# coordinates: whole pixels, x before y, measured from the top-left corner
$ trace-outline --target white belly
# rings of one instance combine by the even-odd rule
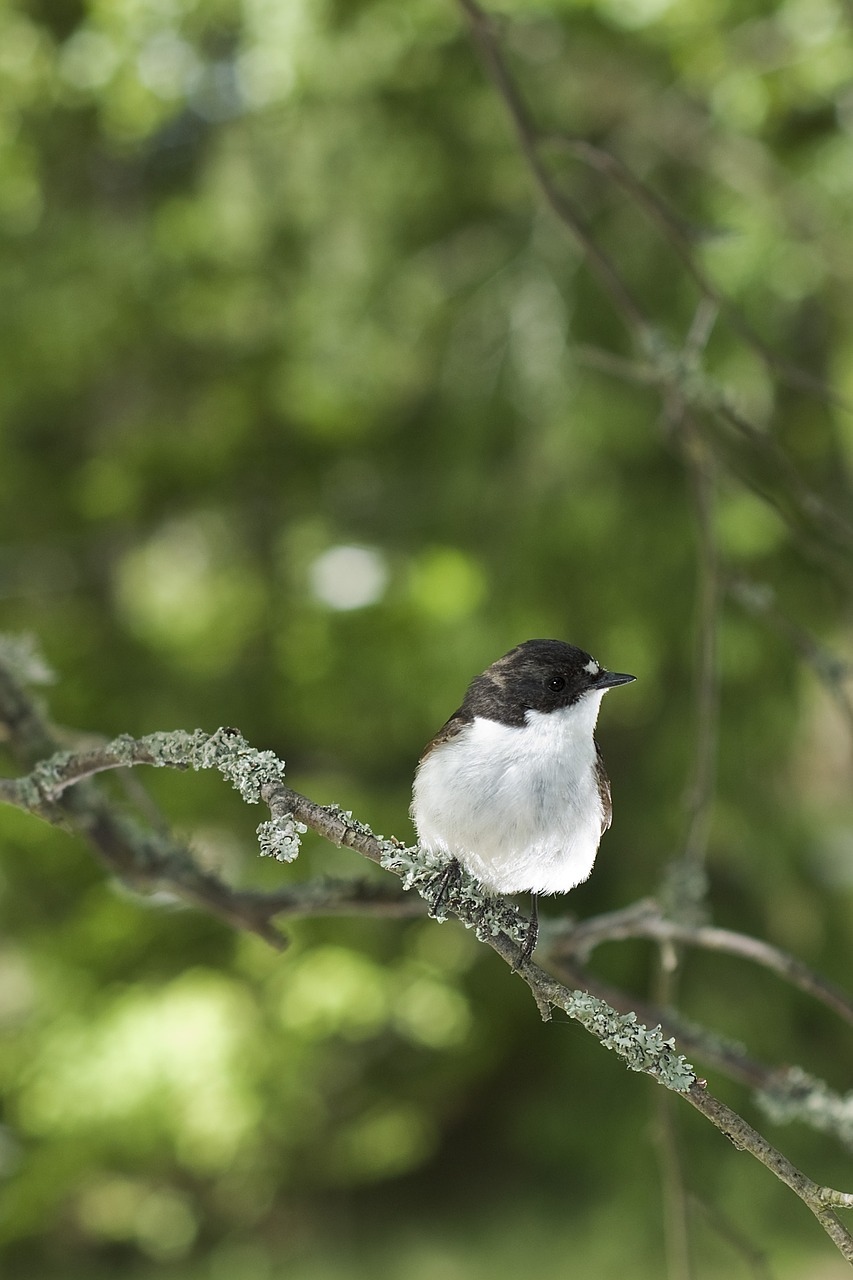
[[[421,846],[454,857],[489,890],[495,893],[532,892],[546,894],[566,892],[590,876],[602,832],[603,808],[598,789],[593,732],[603,693],[590,693],[574,706],[549,713],[527,712],[527,724],[516,728],[478,717],[454,739],[428,753],[415,778],[412,814]]]

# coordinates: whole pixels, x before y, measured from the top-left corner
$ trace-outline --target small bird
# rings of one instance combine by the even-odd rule
[[[418,763],[410,813],[422,848],[448,857],[450,868],[461,864],[490,894],[532,893],[533,917],[523,959],[533,954],[538,930],[537,894],[566,893],[590,875],[602,835],[612,823],[611,789],[594,732],[603,695],[609,688],[634,681],[634,675],[607,671],[586,651],[558,640],[531,639],[515,647],[471,681],[462,704],[426,747]],[[439,900],[450,882],[445,878]]]

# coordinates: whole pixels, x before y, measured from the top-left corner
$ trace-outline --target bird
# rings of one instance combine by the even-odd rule
[[[446,860],[448,870],[442,877],[434,911],[461,866],[492,896],[526,892],[532,894],[532,920],[521,958],[530,959],[538,938],[538,895],[565,894],[590,876],[602,836],[612,823],[611,787],[594,733],[603,695],[611,688],[634,681],[636,676],[604,669],[587,651],[557,639],[530,639],[514,647],[471,681],[461,705],[425,747],[416,770],[410,812],[420,847]]]

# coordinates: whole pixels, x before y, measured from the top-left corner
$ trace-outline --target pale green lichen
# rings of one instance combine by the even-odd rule
[[[26,633],[20,634],[0,633],[0,664],[6,667],[15,679],[23,686],[54,684],[57,677],[44,658],[37,640],[33,635]]]
[[[696,1078],[692,1065],[681,1055],[676,1052],[674,1039],[664,1037],[660,1026],[649,1028],[639,1022],[635,1013],[619,1014],[604,1002],[587,992],[574,991],[552,1001],[599,1039],[603,1046],[617,1053],[631,1070],[652,1075],[668,1088],[680,1092],[687,1092],[695,1082]]]
[[[636,1013],[619,1014],[603,1001],[583,991],[570,991],[556,982],[543,996],[586,1027],[605,1047],[617,1053],[631,1070],[650,1074],[671,1089],[684,1092],[692,1086],[696,1078],[692,1066],[676,1051],[674,1039],[664,1037],[660,1026],[648,1028],[637,1020]],[[448,884],[447,907],[482,938],[503,933],[523,948],[527,940],[530,924],[508,902],[490,897],[473,877],[463,871]],[[447,859],[417,846],[391,849],[382,859],[382,866],[400,876],[404,889],[414,889],[432,904],[438,893],[442,876],[448,869]],[[446,918],[440,906],[436,919]]]
[[[25,778],[19,780],[19,784],[23,786],[32,785],[34,795],[40,800],[54,792],[58,787],[60,790],[65,768],[74,757],[72,752],[62,751],[55,754],[45,760],[38,762],[29,775]]]
[[[665,873],[658,897],[660,910],[666,919],[691,927],[698,927],[708,922],[709,914],[707,905],[708,879],[703,867],[690,860],[679,858],[670,864]]]
[[[778,1073],[772,1084],[757,1092],[756,1100],[771,1120],[777,1123],[804,1122],[816,1130],[832,1133],[849,1149],[853,1149],[853,1093],[840,1094],[830,1089],[826,1083],[797,1067],[793,1067]]]
[[[435,920],[442,923],[453,913],[467,929],[474,929],[478,938],[495,937],[502,933],[522,947],[527,943],[530,925],[511,904],[489,895],[475,878],[462,869],[450,879],[445,891],[441,894],[441,882],[450,865],[447,856],[416,846],[402,847],[391,845],[381,859],[382,866],[400,877],[404,891],[414,889],[433,907]]]
[[[216,769],[229,781],[247,803],[253,804],[261,801],[263,787],[281,784],[285,776],[285,764],[272,751],[260,751],[251,747],[236,729],[220,728],[210,735],[199,729],[192,732],[181,730],[153,733],[138,740],[127,734],[119,735],[96,753],[112,765],[127,766],[144,763],[154,767],[189,768],[196,770]],[[79,757],[72,752],[62,751],[39,763],[28,777],[18,781],[23,803],[36,811],[45,798],[52,799],[68,785],[68,769]],[[290,862],[299,852],[299,835],[308,830],[302,824],[276,817],[257,828],[263,854]]]
[[[436,877],[446,871],[448,864],[447,858],[415,845],[391,848],[382,857],[380,865],[385,869],[397,875],[401,880],[403,889],[407,891],[414,888],[420,891],[434,885]]]
[[[264,785],[283,782],[286,765],[272,752],[253,749],[236,729],[220,728],[210,735],[198,730],[191,732],[153,733],[140,741],[151,753],[153,766],[183,766],[199,770],[215,768],[229,781],[247,803],[259,803]]]
[[[261,856],[271,857],[281,862],[289,863],[295,860],[300,850],[300,837],[306,833],[308,829],[304,823],[296,821],[292,815],[285,815],[260,824],[256,830]]]
[[[272,751],[260,751],[250,746],[236,729],[220,728],[210,735],[202,731],[153,734],[142,740],[152,756],[152,763],[161,766],[188,766],[195,770],[216,769],[239,793],[246,803],[252,804],[260,802],[264,786],[283,783],[286,765]],[[301,836],[308,828],[290,815],[281,815],[260,824],[256,829],[261,854],[283,862],[291,862],[298,856]]]

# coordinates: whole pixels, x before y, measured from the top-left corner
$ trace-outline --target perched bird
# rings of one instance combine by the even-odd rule
[[[612,810],[610,787],[594,732],[603,694],[612,687],[633,681],[635,676],[604,670],[588,652],[558,640],[532,639],[517,646],[472,680],[462,704],[424,749],[415,777],[411,813],[420,846],[466,868],[490,894],[509,894],[528,890],[533,896],[533,919],[524,957],[530,956],[537,939],[537,894],[565,893],[589,877],[603,832],[610,826]]]

